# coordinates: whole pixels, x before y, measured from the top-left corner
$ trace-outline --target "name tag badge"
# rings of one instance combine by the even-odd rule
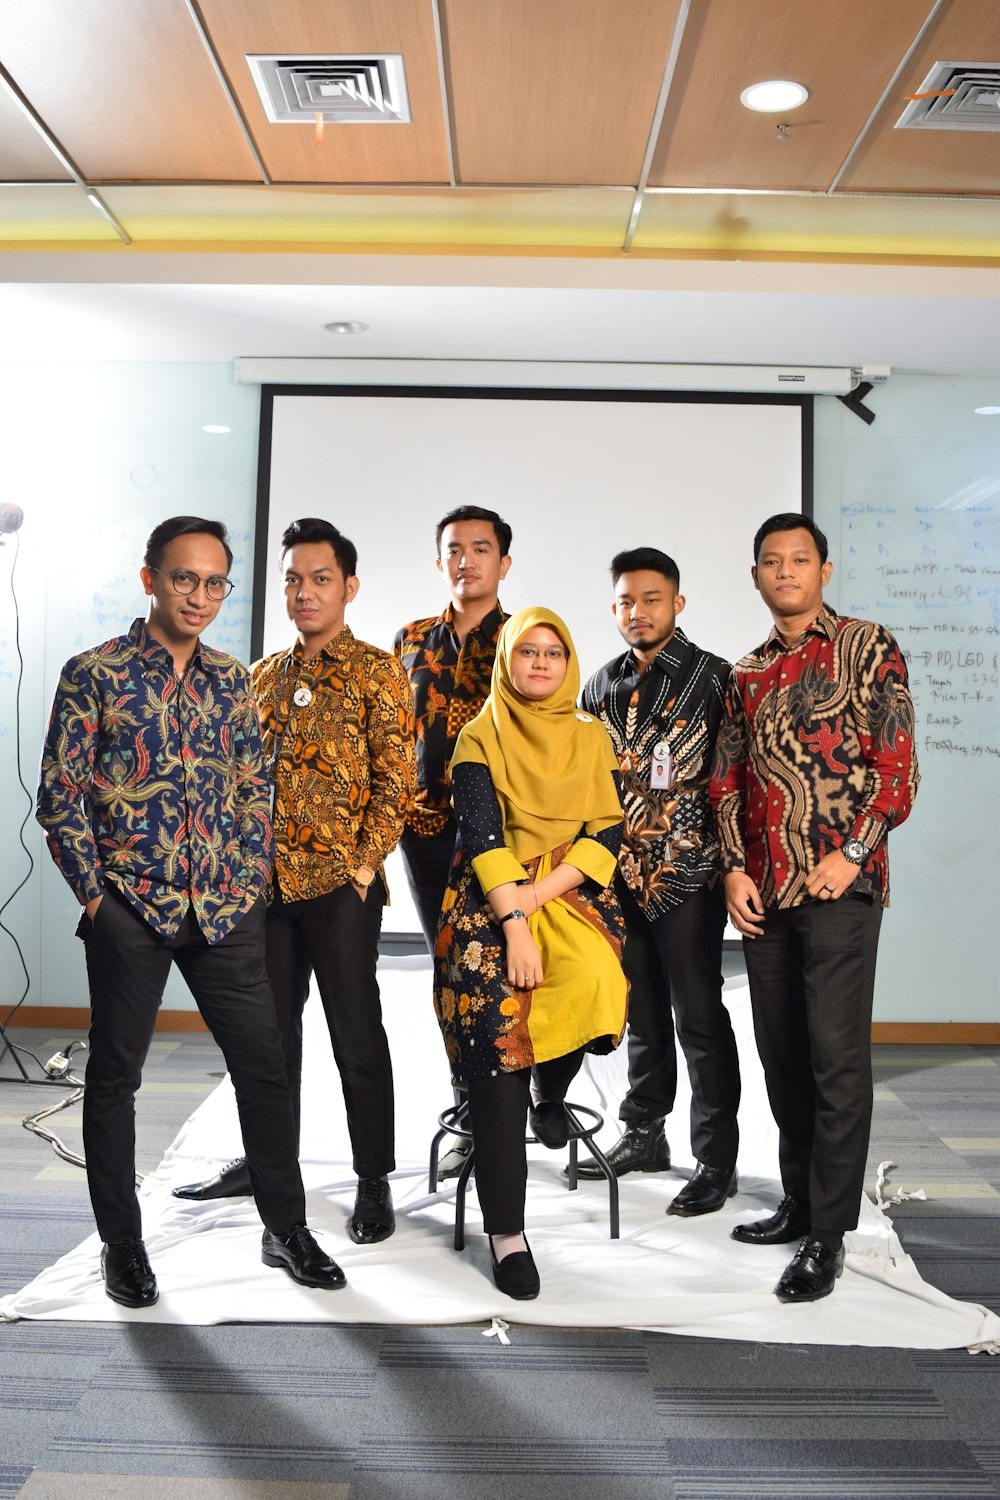
[[[653,748],[649,776],[649,789],[656,791],[664,791],[669,790],[672,784],[672,757],[668,742],[660,741]]]

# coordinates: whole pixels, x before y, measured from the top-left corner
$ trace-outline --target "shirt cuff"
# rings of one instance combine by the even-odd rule
[[[527,877],[526,871],[510,850],[505,847],[486,851],[472,860],[473,869],[479,881],[484,894],[488,895],[491,891],[502,884],[525,881]]]
[[[595,840],[585,837],[576,840],[564,858],[566,863],[582,872],[584,876],[592,880],[602,888],[607,886],[613,878],[618,865],[617,857]]]
[[[876,849],[885,837],[888,830],[885,820],[875,813],[858,815],[852,830],[851,837],[859,840],[866,845],[870,853]]]

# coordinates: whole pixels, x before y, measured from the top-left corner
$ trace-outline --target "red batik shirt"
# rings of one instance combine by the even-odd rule
[[[726,718],[718,738],[710,794],[720,835],[723,871],[745,871],[758,888],[765,906],[792,907],[810,899],[805,883],[820,859],[852,837],[861,840],[871,851],[853,888],[888,903],[889,887],[886,834],[909,815],[919,781],[913,737],[913,709],[904,661],[895,639],[879,624],[841,617],[825,606],[810,627],[788,646],[774,629],[766,642],[735,665],[728,694]]]

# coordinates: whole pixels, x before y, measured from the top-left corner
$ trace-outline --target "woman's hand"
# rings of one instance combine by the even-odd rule
[[[544,979],[540,952],[524,919],[515,919],[505,924],[504,930],[506,942],[507,976],[509,983],[516,989],[522,990],[531,989],[541,985]]]

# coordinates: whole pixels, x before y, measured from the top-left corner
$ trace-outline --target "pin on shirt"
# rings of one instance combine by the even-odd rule
[[[293,696],[293,701],[296,706],[301,707],[306,707],[312,702],[313,694],[309,686],[301,685],[295,689]]]
[[[654,745],[650,764],[649,781],[649,789],[663,791],[669,790],[672,784],[672,754],[667,740],[661,740]]]

